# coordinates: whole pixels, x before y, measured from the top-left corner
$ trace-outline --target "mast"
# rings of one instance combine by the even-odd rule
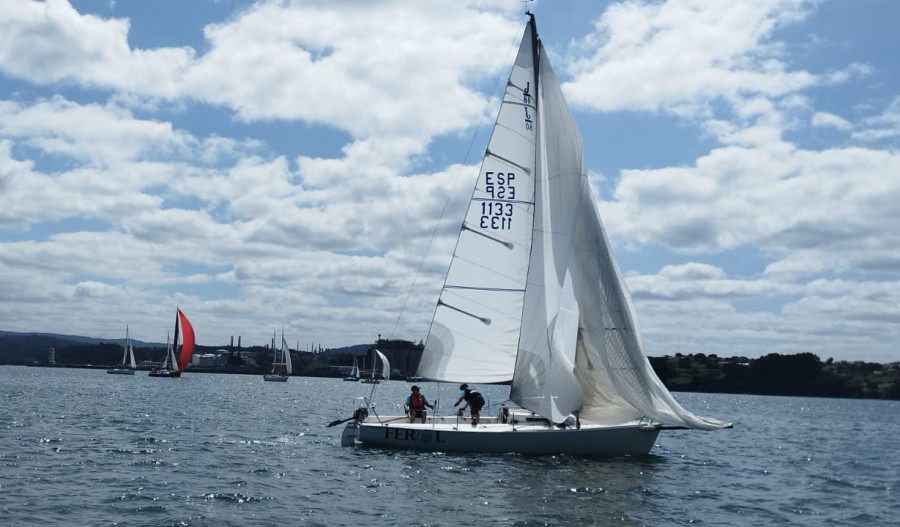
[[[528,15],[530,20],[531,34],[534,75],[535,97],[535,102],[536,114],[538,103],[537,98],[538,92],[538,81],[540,76],[539,41],[534,14],[527,10],[526,14]]]
[[[178,351],[179,329],[179,323],[178,310],[176,307],[176,314],[174,336],[172,348],[172,358],[176,360],[173,364],[171,369],[178,371],[179,369],[177,358],[179,355]]]
[[[540,158],[542,135],[541,128],[542,124],[541,107],[539,103],[541,95],[540,76],[540,42],[536,26],[535,15],[530,11],[525,11],[529,18],[529,24],[531,36],[533,83],[534,90],[531,96],[533,101],[534,115],[533,119],[534,123],[533,180],[532,203],[537,204],[539,182],[544,176],[540,169]],[[516,377],[515,373],[518,369],[523,336],[522,328],[520,326],[519,331],[516,354],[511,382],[514,383]],[[536,215],[531,218],[532,223],[531,228],[532,243],[529,249],[528,266],[526,273],[526,288],[531,271],[532,253],[534,249],[534,225],[537,220]],[[523,301],[519,319],[523,320],[527,303]],[[529,102],[526,98],[523,102],[526,106]]]

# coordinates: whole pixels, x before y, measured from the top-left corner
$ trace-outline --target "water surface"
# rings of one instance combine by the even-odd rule
[[[351,415],[353,397],[369,394],[370,386],[333,379],[293,377],[286,383],[266,383],[256,376],[185,373],[181,379],[117,376],[97,370],[0,366],[0,525],[244,526],[347,525],[455,526],[460,525],[560,526],[755,525],[892,525],[900,471],[894,449],[900,429],[900,402],[793,398],[677,393],[676,398],[695,413],[734,420],[735,429],[715,432],[663,431],[650,456],[591,459],[566,456],[462,455],[340,447],[340,427],[326,428],[328,422]],[[379,385],[375,396],[382,414],[395,413],[411,385],[393,381]],[[456,397],[455,386],[420,383],[426,396],[449,415]],[[484,387],[491,413],[508,395],[506,387]]]

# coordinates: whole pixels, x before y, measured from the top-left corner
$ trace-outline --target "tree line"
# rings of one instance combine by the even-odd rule
[[[828,359],[824,362],[815,354],[806,352],[793,355],[769,354],[757,359],[737,358],[721,359],[715,355],[695,354],[670,357],[653,357],[649,359],[657,374],[670,390],[676,391],[822,397],[891,399],[900,401],[900,363],[882,364],[858,361],[850,362]]]
[[[648,358],[659,378],[671,391],[849,398],[867,398],[900,400],[900,363],[883,364],[858,361],[823,361],[815,354],[806,352],[788,355],[772,353],[753,360],[743,357],[721,358],[716,355],[696,354]],[[0,364],[48,364],[48,347],[55,347],[55,362],[60,366],[115,365],[121,360],[123,349],[121,345],[108,342],[91,344],[42,335],[0,335]],[[314,368],[306,354],[299,353],[294,367],[298,374],[310,376],[324,375],[335,376],[334,372],[327,368]],[[166,349],[158,347],[136,347],[136,360],[162,362]],[[266,367],[271,352],[266,348],[258,348],[259,363],[256,369]],[[421,353],[421,345],[408,347]],[[348,356],[346,360],[352,363],[352,357]],[[342,356],[338,355],[333,359],[340,360]]]

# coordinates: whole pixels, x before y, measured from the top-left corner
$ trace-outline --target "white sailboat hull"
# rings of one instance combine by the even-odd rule
[[[356,441],[365,445],[393,448],[429,451],[453,452],[506,453],[537,454],[566,454],[588,456],[640,455],[649,453],[655,442],[660,430],[654,424],[638,421],[617,426],[589,425],[562,429],[544,424],[526,424],[515,425],[484,420],[476,427],[472,427],[469,419],[440,418],[423,423],[409,423],[405,416],[393,417],[369,418],[365,421],[348,423],[345,435],[355,435]]]

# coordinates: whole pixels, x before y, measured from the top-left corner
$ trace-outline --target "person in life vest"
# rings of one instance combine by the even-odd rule
[[[409,416],[409,422],[413,423],[417,417],[421,417],[421,422],[426,423],[426,407],[434,409],[434,405],[430,404],[420,392],[419,386],[411,386],[411,392],[403,405],[404,410]]]
[[[480,418],[480,411],[485,404],[485,401],[482,395],[476,390],[469,388],[467,384],[462,384],[460,387],[460,397],[454,405],[454,407],[458,406],[464,399],[466,403],[459,411],[460,416],[468,406],[470,409],[470,413],[473,427],[477,426]]]

